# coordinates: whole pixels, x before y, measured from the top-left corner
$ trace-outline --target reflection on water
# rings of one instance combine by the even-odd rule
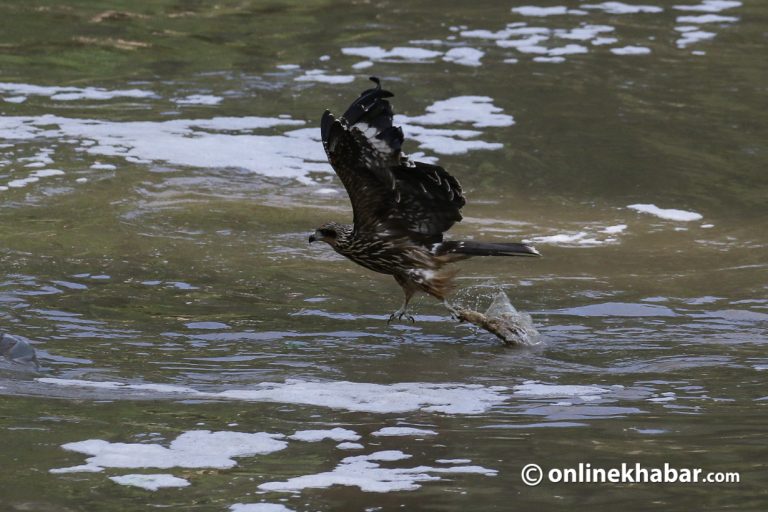
[[[725,0],[704,0],[698,3],[652,5],[617,2],[520,5],[447,3],[436,17],[433,4],[370,5],[240,3],[215,6],[142,2],[125,11],[78,4],[0,6],[10,30],[2,35],[0,95],[0,329],[35,349],[41,368],[18,363],[0,343],[0,449],[7,457],[2,502],[12,510],[144,510],[147,504],[188,510],[321,510],[458,509],[506,510],[511,498],[521,509],[576,503],[592,507],[646,510],[646,500],[673,511],[690,507],[760,509],[765,421],[768,315],[765,216],[765,122],[754,114],[764,103],[762,4]],[[453,321],[441,306],[424,297],[415,303],[416,324],[385,325],[400,296],[391,279],[365,272],[326,250],[305,245],[318,216],[344,221],[351,215],[346,195],[327,164],[319,141],[318,120],[325,107],[338,112],[367,84],[367,75],[381,76],[389,90],[412,157],[442,164],[462,181],[469,201],[454,236],[535,242],[545,257],[536,261],[478,260],[464,263],[455,302],[483,312],[500,290],[532,318],[543,339],[538,346],[508,349],[487,333]],[[523,487],[519,471],[529,462],[560,468],[586,462],[610,468],[624,462],[742,472],[739,486],[576,486]]]

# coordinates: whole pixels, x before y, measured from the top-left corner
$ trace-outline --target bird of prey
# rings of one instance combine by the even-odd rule
[[[353,208],[353,224],[327,223],[320,226],[309,238],[309,242],[322,241],[330,245],[335,251],[356,263],[373,271],[393,276],[404,292],[404,301],[401,307],[390,316],[388,323],[397,318],[415,321],[407,311],[409,302],[416,292],[424,292],[443,302],[451,312],[455,312],[446,299],[457,271],[445,265],[475,256],[540,256],[534,247],[520,243],[488,243],[468,240],[462,241],[444,240],[443,233],[462,218],[460,210],[466,203],[459,182],[440,166],[411,160],[401,149],[404,139],[402,129],[393,125],[393,111],[388,100],[394,94],[382,89],[378,78],[370,77],[376,86],[363,92],[338,120],[327,109],[321,120],[321,138],[329,161],[348,193]]]

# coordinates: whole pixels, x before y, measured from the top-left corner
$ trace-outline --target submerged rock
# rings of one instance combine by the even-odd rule
[[[0,355],[6,358],[11,362],[24,365],[33,366],[37,370],[40,366],[34,348],[26,341],[18,337],[4,333],[0,333]]]
[[[501,290],[495,297],[488,309],[483,313],[464,308],[457,308],[454,313],[460,321],[466,321],[486,330],[499,338],[507,345],[523,345],[530,346],[540,343],[540,335],[534,326],[530,315],[516,310],[505,293]]]

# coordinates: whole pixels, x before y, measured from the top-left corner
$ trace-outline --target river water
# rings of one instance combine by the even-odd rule
[[[767,77],[764,2],[709,0],[699,3],[595,3],[407,2],[48,2],[0,3],[0,327],[36,348],[41,369],[0,361],[0,503],[6,511],[140,511],[158,509],[216,511],[612,509],[637,510],[765,510],[768,312]],[[531,314],[543,341],[532,348],[503,348],[494,337],[457,323],[431,298],[415,301],[416,324],[385,324],[402,297],[392,278],[372,274],[306,239],[325,220],[346,221],[351,213],[345,192],[327,164],[319,140],[319,118],[326,107],[339,114],[375,74],[392,91],[409,152],[445,167],[462,182],[469,202],[451,236],[500,241],[533,241],[544,256],[541,260],[489,258],[463,262],[455,302],[482,310],[503,289],[517,308]],[[740,483],[556,483],[525,486],[520,470],[531,462],[550,473],[584,464],[607,469],[628,465],[739,473]]]

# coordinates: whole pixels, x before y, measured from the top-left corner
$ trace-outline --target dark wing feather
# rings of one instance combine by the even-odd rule
[[[459,211],[465,203],[459,182],[439,166],[410,161],[401,151],[403,140],[402,130],[392,125],[393,114],[390,103],[385,99],[393,94],[381,89],[378,79],[371,77],[378,87],[366,91],[351,105],[340,119],[335,119],[327,110],[321,121],[321,135],[325,149],[331,164],[347,190],[353,207],[355,229],[393,238],[408,237],[421,243],[434,243],[442,240],[442,233],[462,218]]]
[[[433,243],[442,241],[442,233],[446,231],[455,223],[462,219],[460,212],[465,203],[460,183],[440,166],[409,161],[392,170],[396,180],[395,192],[383,206],[381,213],[389,218],[389,226],[397,226],[407,231],[409,237],[424,243]]]

